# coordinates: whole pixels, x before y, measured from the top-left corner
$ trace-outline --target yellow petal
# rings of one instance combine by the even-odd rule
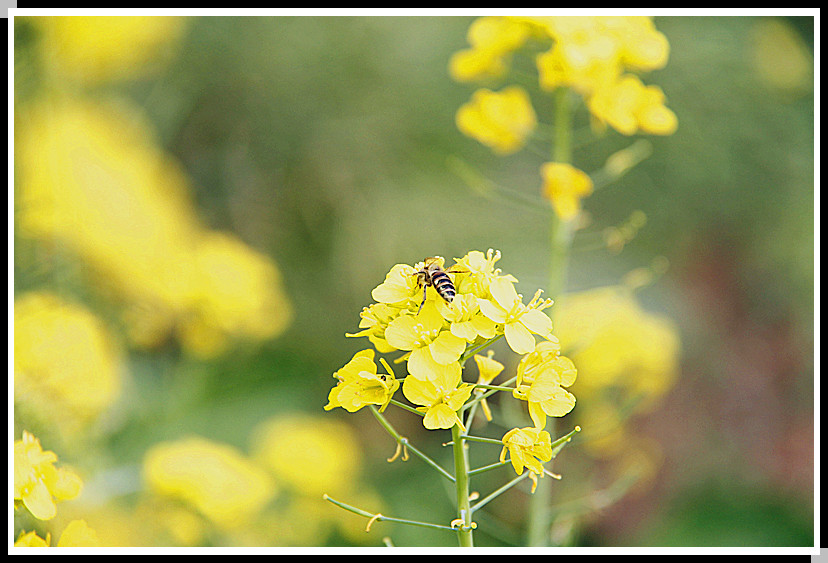
[[[101,545],[95,530],[89,527],[84,520],[75,520],[69,523],[61,535],[57,545],[59,547],[97,547]]]
[[[507,278],[497,278],[490,283],[490,291],[496,302],[506,311],[510,311],[520,299],[512,283]]]
[[[422,381],[412,377],[407,377],[403,382],[403,393],[407,400],[416,405],[430,406],[436,403],[440,400],[440,395],[434,383],[427,381]]]
[[[34,517],[41,520],[48,520],[54,518],[56,514],[56,506],[48,489],[44,482],[37,480],[26,495],[22,499],[24,504]]]
[[[512,350],[518,354],[527,354],[533,352],[535,347],[535,342],[534,338],[527,328],[518,322],[505,324],[505,335],[507,342]]]
[[[424,426],[428,429],[450,429],[456,424],[463,426],[456,414],[447,404],[440,404],[429,409],[426,414],[423,421]]]
[[[400,350],[411,350],[418,339],[418,335],[415,330],[417,323],[415,317],[409,315],[403,316],[393,320],[388,326],[385,331],[385,340],[392,346]]]
[[[466,340],[455,335],[450,332],[445,331],[440,333],[436,339],[429,345],[429,349],[433,358],[438,364],[445,365],[457,361],[464,352],[466,344]]]
[[[480,298],[478,302],[480,310],[485,316],[496,323],[505,323],[507,316],[507,312],[490,301],[489,300]]]
[[[520,316],[520,323],[524,325],[530,331],[545,337],[551,337],[552,321],[543,311],[536,309],[530,309]]]

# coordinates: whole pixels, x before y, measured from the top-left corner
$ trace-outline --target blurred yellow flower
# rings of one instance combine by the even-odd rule
[[[676,324],[666,317],[645,311],[630,291],[622,287],[605,287],[564,296],[556,310],[556,334],[563,350],[572,350],[568,354],[578,368],[577,391],[586,395],[613,387],[623,389],[630,398],[651,399],[660,396],[673,386],[679,370],[680,340]]]
[[[503,155],[514,153],[523,147],[527,139],[533,132],[537,124],[537,119],[529,97],[525,90],[515,85],[496,92],[486,89],[476,90],[469,102],[460,107],[456,115],[456,124],[461,132],[489,147],[496,153]]]
[[[57,457],[54,452],[42,450],[39,440],[27,431],[23,431],[22,439],[14,442],[14,500],[23,504],[35,518],[42,520],[52,519],[56,514],[55,500],[68,500],[76,497],[80,494],[82,483],[79,477],[68,469],[54,467]]]
[[[282,280],[280,272],[268,257],[252,249],[232,235],[215,232],[205,232],[199,238],[195,247],[194,268],[191,275],[193,281],[189,296],[189,313],[180,323],[181,340],[187,348],[202,357],[212,357],[222,352],[230,339],[237,338],[259,341],[275,337],[287,327],[292,317],[291,305],[282,291]]]
[[[324,493],[336,494],[351,490],[357,481],[362,461],[360,444],[351,427],[343,422],[299,414],[277,416],[263,422],[251,434],[251,454],[261,465],[269,470],[279,483],[298,493],[318,498]]]
[[[273,497],[276,491],[275,484],[267,472],[249,459],[234,447],[195,437],[157,444],[146,453],[143,464],[144,477],[149,489],[161,496],[181,500],[189,504],[214,523],[223,528],[233,528],[242,527],[254,519]]]
[[[86,524],[85,520],[74,520],[69,523],[62,533],[57,543],[57,547],[97,547],[102,546],[95,531]],[[48,532],[45,539],[39,537],[34,530],[28,533],[22,532],[14,544],[15,547],[50,547],[51,538]]]
[[[532,28],[515,18],[485,16],[475,19],[468,29],[467,38],[471,48],[457,52],[450,58],[449,71],[453,79],[459,82],[481,81],[502,76],[508,69],[507,58],[510,53],[521,47],[530,35]]]
[[[128,106],[66,99],[42,104],[16,117],[16,154],[19,173],[18,223],[21,235],[59,242],[90,266],[96,282],[124,301],[124,316],[132,342],[140,346],[154,346],[177,329],[186,351],[204,357],[221,353],[233,338],[260,340],[278,335],[291,319],[290,305],[283,291],[280,274],[271,260],[230,235],[210,232],[201,226],[188,195],[189,185],[182,169],[158,147],[150,128],[141,115]]]
[[[385,363],[388,374],[378,374],[373,349],[367,349],[356,353],[353,357],[345,366],[333,374],[338,381],[337,385],[329,393],[329,402],[323,409],[330,410],[336,407],[341,407],[350,412],[355,412],[364,406],[372,404],[380,406],[380,413],[386,408],[400,384],[395,378],[389,366]]]
[[[39,537],[35,531],[27,532],[22,532],[21,532],[14,544],[14,547],[50,547],[50,534],[47,533],[47,535],[45,539]]]
[[[15,401],[37,415],[57,425],[66,433],[71,433],[91,422],[115,401],[121,390],[121,356],[115,343],[100,320],[82,306],[64,301],[54,295],[44,292],[30,292],[19,297],[14,303],[14,383]]]
[[[423,421],[424,427],[430,430],[439,429],[449,429],[457,424],[465,432],[465,428],[457,412],[469,398],[474,387],[471,383],[461,383],[461,371],[458,363],[454,363],[455,369],[447,370],[430,381],[422,381],[413,377],[407,377],[403,383],[403,392],[406,398],[414,404],[419,405],[418,410],[425,413]]]
[[[556,213],[562,220],[569,220],[575,217],[581,211],[581,200],[591,194],[593,190],[593,183],[590,177],[584,172],[567,163],[549,162],[542,165],[541,174],[543,182],[542,193],[551,202]]]
[[[101,545],[96,532],[88,526],[85,520],[74,520],[68,524],[62,533],[58,541],[57,547],[97,547]]]
[[[596,92],[587,102],[591,114],[601,123],[606,123],[624,135],[632,135],[640,131],[646,133],[661,135],[670,135],[676,131],[678,124],[675,114],[664,105],[665,97],[661,89],[656,86],[645,86],[637,76],[625,75],[610,85]]]
[[[158,68],[169,56],[173,47],[185,30],[187,18],[172,16],[51,16],[30,18],[43,32],[41,51],[51,71],[61,78],[93,83],[140,77]]]

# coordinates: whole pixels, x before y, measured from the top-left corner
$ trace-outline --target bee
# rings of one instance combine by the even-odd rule
[[[423,262],[423,267],[418,271],[414,273],[418,278],[418,282],[423,288],[423,300],[417,312],[419,314],[426,300],[427,288],[431,285],[437,292],[447,303],[451,303],[456,295],[456,289],[452,280],[448,274],[451,273],[467,273],[467,270],[459,270],[452,268],[446,270],[443,268],[444,260],[442,257],[428,257]]]

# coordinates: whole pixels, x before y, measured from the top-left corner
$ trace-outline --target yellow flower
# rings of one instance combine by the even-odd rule
[[[14,388],[16,401],[70,433],[91,422],[116,400],[120,393],[122,360],[120,352],[102,322],[82,306],[64,301],[47,292],[33,292],[22,295],[14,303]]]
[[[213,357],[224,351],[230,339],[245,339],[261,341],[274,337],[284,331],[292,317],[292,308],[284,292],[281,274],[268,257],[254,250],[232,235],[206,231],[199,239],[195,249],[191,288],[188,296],[189,312],[182,320],[180,330],[182,342],[186,348],[202,357]]]
[[[269,470],[278,482],[296,492],[318,499],[323,493],[338,494],[352,491],[358,481],[362,460],[360,443],[351,426],[342,422],[307,415],[292,414],[273,417],[258,425],[250,435],[252,457]]]
[[[632,135],[639,131],[660,135],[670,135],[676,131],[678,123],[675,114],[664,105],[665,97],[661,89],[656,86],[645,86],[637,76],[625,75],[612,84],[598,91],[588,99],[587,104],[592,115],[602,123],[606,123],[624,135]]]
[[[537,119],[528,94],[521,87],[513,86],[496,92],[486,89],[477,90],[470,101],[459,108],[456,117],[457,126],[462,133],[491,148],[495,153],[503,155],[514,153],[523,147],[527,138],[534,130],[537,124]]]
[[[39,440],[25,430],[22,439],[14,442],[14,500],[23,504],[36,519],[49,520],[56,515],[55,500],[69,500],[79,495],[82,485],[80,478],[68,469],[54,467],[57,457],[54,452],[42,450]]]
[[[456,260],[458,267],[469,272],[462,276],[456,284],[458,293],[471,293],[480,298],[491,299],[491,294],[489,288],[492,281],[499,278],[503,278],[515,283],[519,280],[509,274],[501,276],[501,270],[493,266],[501,257],[501,252],[489,248],[485,256],[482,251],[473,250],[467,253],[463,258]]]
[[[235,448],[196,437],[161,443],[154,446],[146,453],[143,465],[144,476],[149,488],[159,495],[184,501],[192,506],[213,522],[224,528],[241,527],[253,520],[275,494],[275,486],[271,477],[261,468],[252,462]]]
[[[576,381],[577,371],[573,363],[569,358],[560,355],[560,345],[556,339],[538,343],[534,351],[523,357],[518,365],[516,386],[513,392],[514,397],[527,401],[530,415],[537,428],[544,429],[546,422],[546,416],[562,417],[573,409],[576,401],[575,396],[563,389],[572,385]]]
[[[577,388],[579,392],[592,394],[611,387],[625,390],[627,396],[652,399],[661,395],[669,389],[675,381],[679,370],[680,340],[678,330],[674,322],[668,318],[644,310],[627,288],[611,286],[567,295],[562,301],[557,313],[556,333],[563,349],[572,350],[569,355],[578,367],[580,375]]]
[[[149,346],[162,342],[177,327],[185,350],[203,357],[220,353],[233,338],[261,339],[274,337],[290,320],[290,310],[277,269],[269,258],[256,252],[233,237],[205,230],[197,217],[188,193],[190,186],[182,168],[161,150],[148,123],[135,108],[122,104],[62,99],[40,104],[17,116],[15,156],[19,172],[18,223],[21,235],[50,241],[56,240],[90,266],[90,273],[123,301],[130,339],[138,345]]]
[[[481,314],[476,296],[472,294],[458,294],[450,305],[442,301],[438,301],[438,307],[443,317],[451,323],[450,333],[471,343],[479,337],[486,339],[493,338],[496,334],[496,324],[490,319]]]
[[[59,16],[31,18],[43,30],[42,52],[50,64],[47,69],[58,72],[61,76],[88,82],[97,82],[143,76],[156,68],[161,60],[169,57],[170,48],[178,40],[185,28],[186,18],[163,16]]]
[[[529,428],[515,428],[507,432],[502,439],[504,445],[500,455],[500,461],[505,462],[507,451],[513,468],[520,476],[526,468],[536,475],[542,476],[544,471],[542,464],[552,459],[551,436],[547,431],[537,428],[527,427]]]
[[[374,288],[371,294],[374,300],[380,303],[392,305],[397,308],[408,308],[412,306],[418,307],[422,298],[422,289],[418,284],[415,267],[405,264],[397,264],[391,268],[383,283]]]
[[[541,175],[543,179],[542,191],[544,196],[550,200],[558,216],[564,220],[569,220],[575,217],[581,210],[581,199],[590,195],[593,190],[593,183],[589,176],[582,171],[566,163],[548,162],[541,166]]]
[[[458,361],[466,348],[466,341],[444,329],[444,321],[433,301],[428,301],[419,314],[402,316],[390,322],[385,332],[386,341],[397,350],[411,350],[408,360],[408,371],[414,377],[421,380],[433,379],[447,370],[446,366],[450,366]]]
[[[461,384],[461,371],[459,363],[453,363],[452,369],[444,371],[429,381],[424,381],[408,376],[403,383],[403,393],[408,400],[415,404],[421,406],[417,409],[425,413],[423,424],[427,429],[450,429],[456,424],[465,431],[463,424],[457,412],[469,398],[474,386],[466,383]]]
[[[478,377],[477,384],[489,384],[503,371],[504,365],[493,359],[493,353],[490,349],[488,356],[483,356],[476,354],[473,356],[478,368]],[[488,421],[492,421],[491,411],[485,398],[479,402]],[[482,395],[486,390],[480,389],[475,391],[475,395]]]
[[[471,48],[455,53],[449,61],[449,72],[453,79],[459,82],[479,81],[502,76],[508,68],[506,59],[510,53],[520,48],[529,36],[531,30],[529,26],[515,18],[486,16],[475,19],[469,27],[467,38]]]
[[[385,303],[375,303],[368,307],[364,307],[360,314],[361,319],[358,327],[364,329],[355,333],[346,333],[346,337],[367,337],[374,346],[379,353],[387,353],[395,350],[395,348],[387,343],[385,336],[385,331],[389,323],[399,315],[401,310]]]
[[[535,342],[532,332],[547,338],[551,336],[552,324],[550,318],[541,310],[552,305],[551,300],[540,301],[540,289],[527,305],[523,304],[511,281],[504,278],[498,278],[491,282],[490,289],[493,299],[478,299],[480,309],[486,317],[499,324],[503,325],[506,339],[512,350],[519,354],[526,354],[535,350]]]
[[[367,349],[356,353],[350,361],[342,368],[333,374],[338,381],[337,385],[329,392],[329,402],[323,409],[330,410],[336,407],[341,407],[350,412],[355,412],[369,404],[380,405],[380,413],[386,408],[400,384],[395,378],[389,366],[381,359],[389,374],[378,374],[376,365],[374,361],[374,350]]]
[[[87,524],[84,520],[74,520],[68,524],[62,533],[58,541],[57,547],[97,547],[101,545],[96,532],[91,528]]]
[[[46,539],[40,538],[35,531],[33,531],[26,533],[21,531],[21,532],[14,544],[14,547],[50,547],[50,535],[47,532]]]

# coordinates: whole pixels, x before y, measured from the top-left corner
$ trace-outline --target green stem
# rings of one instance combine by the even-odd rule
[[[386,431],[402,446],[410,450],[430,466],[436,470],[442,475],[454,483],[455,478],[438,464],[421,451],[409,443],[408,439],[400,435],[387,420],[373,405],[368,405],[371,411]]]
[[[458,531],[458,539],[460,547],[473,547],[472,522],[471,517],[472,513],[469,496],[469,468],[467,454],[467,447],[463,439],[461,427],[457,423],[451,428],[452,435],[455,472],[455,480],[458,516],[462,523],[461,527]]]
[[[568,266],[574,230],[573,220],[562,220],[553,209],[551,214],[550,229],[550,256],[549,285],[547,289],[547,296],[558,302],[566,289]],[[547,546],[551,521],[550,506],[551,486],[548,479],[540,479],[536,489],[529,502],[528,546]],[[555,137],[552,157],[555,162],[570,164],[572,160],[572,133],[573,115],[570,104],[570,91],[565,88],[559,88],[555,94]]]
[[[387,521],[422,527],[446,530],[456,531],[456,529],[443,525],[424,522],[390,517],[377,513],[372,513],[347,504],[329,497],[327,494],[323,494],[323,499],[350,512],[357,514],[376,521]]]
[[[526,471],[522,475],[518,476],[509,482],[502,486],[486,497],[482,499],[472,507],[472,512],[476,511],[484,506],[501,494],[508,490],[528,476],[530,472]]]

